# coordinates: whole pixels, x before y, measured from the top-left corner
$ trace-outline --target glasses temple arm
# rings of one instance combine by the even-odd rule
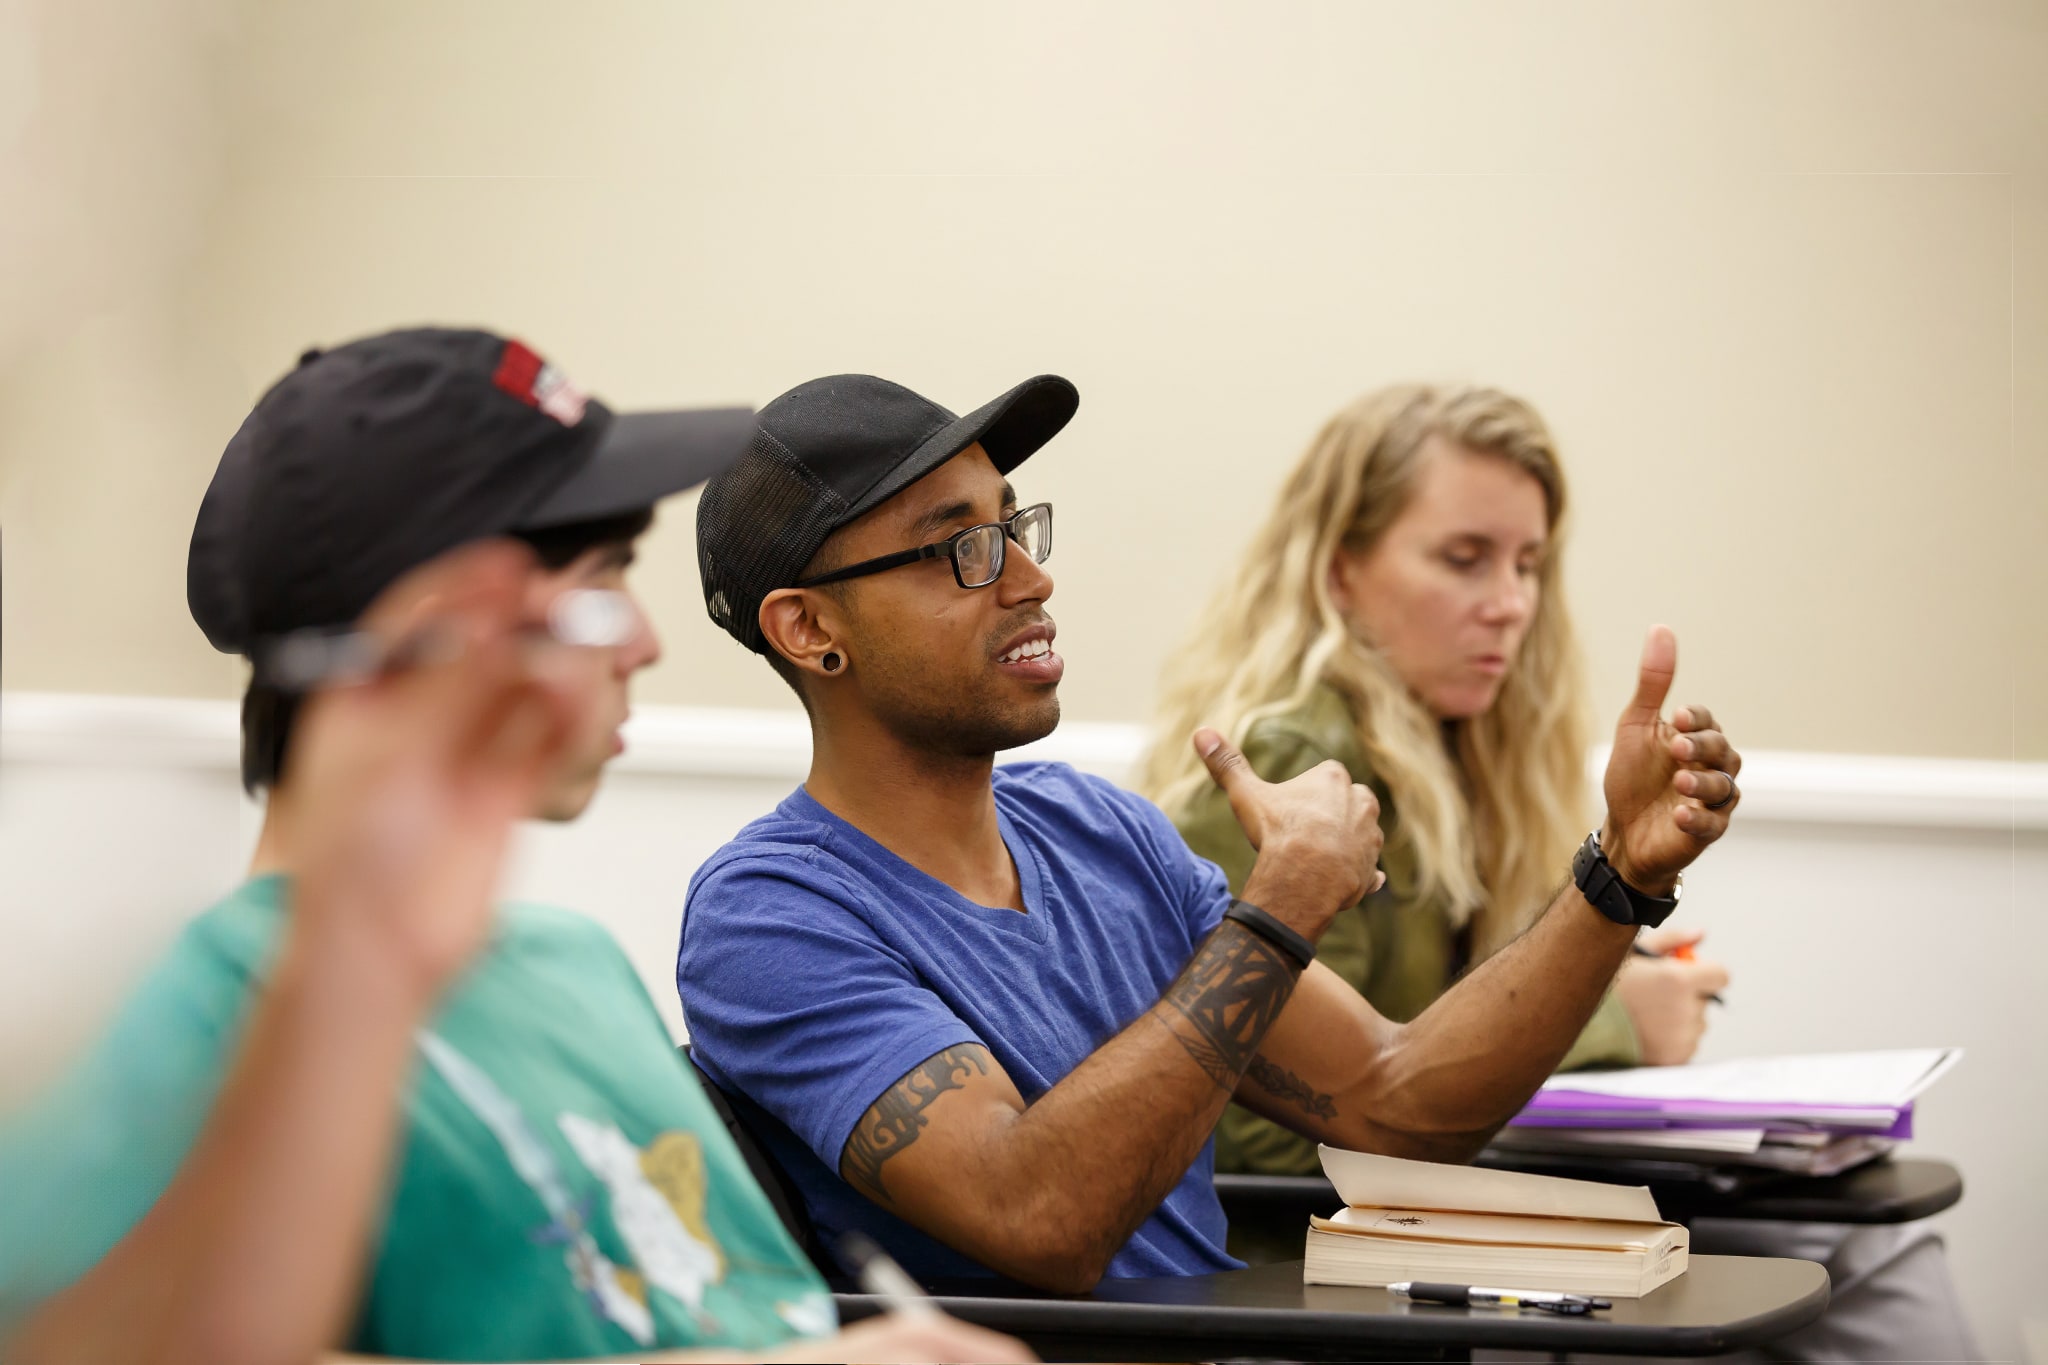
[[[818,586],[878,572],[919,561],[926,558],[943,557],[948,554],[948,544],[941,542],[864,561],[801,580],[791,586],[799,588]]]

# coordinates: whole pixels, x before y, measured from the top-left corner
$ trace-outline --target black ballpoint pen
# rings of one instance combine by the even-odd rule
[[[1588,1296],[1550,1291],[1521,1290],[1443,1283],[1410,1281],[1390,1283],[1387,1287],[1390,1294],[1415,1301],[1453,1306],[1502,1308],[1529,1308],[1561,1315],[1581,1315],[1612,1307],[1611,1301]]]
[[[399,642],[385,642],[372,633],[352,626],[306,628],[260,641],[254,657],[255,673],[263,683],[289,694],[305,694],[324,687],[358,683],[425,662],[445,662],[461,653],[460,643],[444,624],[432,623]],[[608,647],[624,644],[640,626],[639,610],[625,594],[611,589],[580,588],[562,592],[549,607],[546,622],[527,633],[572,647]]]

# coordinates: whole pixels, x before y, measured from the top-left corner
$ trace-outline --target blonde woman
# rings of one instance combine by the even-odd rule
[[[1384,888],[1335,920],[1317,954],[1392,1020],[1412,1019],[1467,966],[1502,946],[1542,907],[1589,825],[1578,651],[1560,585],[1566,486],[1551,434],[1530,404],[1492,388],[1400,385],[1365,395],[1329,420],[1289,476],[1236,573],[1168,668],[1158,736],[1141,781],[1192,845],[1241,887],[1254,853],[1185,737],[1202,725],[1222,730],[1266,781],[1281,781],[1334,758],[1381,801]],[[1937,1239],[1922,1226],[1860,1230],[1812,1225],[1724,1225],[1694,1227],[1694,1249],[1802,1256],[1830,1264],[1837,1304],[1825,1321],[1778,1345],[1790,1359],[1975,1358]],[[1562,1065],[1680,1063],[1693,1055],[1727,971],[1689,956],[1633,957]],[[1218,1171],[1303,1174],[1318,1169],[1313,1146],[1287,1130],[1233,1105],[1217,1128]],[[1655,954],[1691,947],[1698,931],[1651,931],[1640,945]]]
[[[1170,813],[1195,851],[1216,861],[1239,887],[1254,853],[1184,736],[1203,723],[1220,728],[1269,782],[1336,758],[1381,799],[1386,887],[1331,926],[1318,955],[1392,1020],[1412,1019],[1470,963],[1498,948],[1542,908],[1588,827],[1580,676],[1569,614],[1559,591],[1565,485],[1549,433],[1532,407],[1497,390],[1398,386],[1363,397],[1329,421],[1291,475],[1237,575],[1170,670],[1161,734],[1144,776],[1146,792]],[[1564,1064],[1680,1063],[1691,1056],[1706,1025],[1706,1000],[1728,982],[1714,963],[1634,958]],[[1303,1174],[1318,1169],[1311,1143],[1236,1106],[1218,1129],[1218,1170]],[[1643,940],[1658,951],[1690,944],[1698,931],[1672,931]]]

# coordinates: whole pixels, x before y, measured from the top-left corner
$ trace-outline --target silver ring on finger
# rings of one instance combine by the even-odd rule
[[[1732,776],[1724,774],[1728,784],[1728,791],[1719,801],[1711,803],[1703,803],[1704,809],[1711,811],[1718,811],[1726,807],[1737,797],[1738,791],[1735,780]]]

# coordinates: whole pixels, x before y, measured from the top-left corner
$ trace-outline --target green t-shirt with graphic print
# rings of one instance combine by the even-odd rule
[[[755,1348],[834,1330],[837,1314],[823,1283],[777,1219],[615,942],[594,923],[560,910],[511,905],[501,910],[491,944],[453,987],[418,1038],[403,1139],[380,1241],[349,1346],[366,1353],[449,1360],[583,1358],[703,1345]],[[146,1212],[183,1163],[233,1059],[240,1029],[285,931],[290,884],[274,877],[252,880],[190,924],[93,1054],[44,1100],[0,1131],[0,1329],[85,1273]]]

